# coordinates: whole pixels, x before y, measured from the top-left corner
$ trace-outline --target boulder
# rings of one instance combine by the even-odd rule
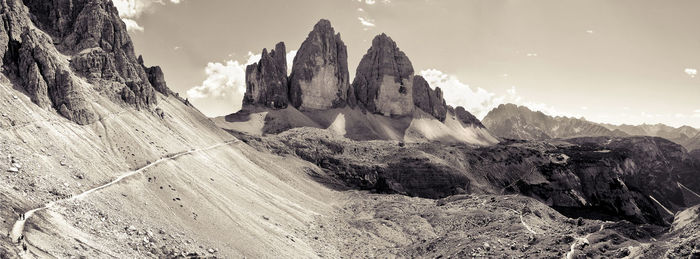
[[[267,49],[263,49],[260,61],[246,67],[246,90],[243,101],[243,105],[259,105],[271,108],[279,109],[286,108],[289,102],[288,97],[288,83],[286,57],[286,49],[284,43],[280,42],[274,47],[276,48],[268,53]]]
[[[349,86],[349,77],[347,61],[347,48],[341,39],[340,33],[336,33],[328,20],[322,19],[315,26],[301,46],[294,59],[292,70],[289,80],[289,95],[291,104],[300,109],[324,109],[344,107],[346,103]]]

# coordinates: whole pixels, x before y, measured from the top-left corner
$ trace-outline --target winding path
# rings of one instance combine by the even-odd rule
[[[189,154],[213,149],[221,146],[228,145],[239,142],[239,140],[231,140],[208,147],[204,148],[194,149],[188,151],[176,153],[162,158],[156,161],[150,163],[138,169],[126,173],[120,176],[108,183],[88,190],[80,194],[59,200],[49,202],[41,207],[30,210],[24,213],[25,217],[23,219],[19,219],[14,223],[11,234],[11,239],[16,242],[18,241],[19,237],[23,235],[25,225],[27,220],[29,220],[36,212],[50,208],[59,203],[75,200],[85,197],[88,195],[113,185],[120,182],[126,178],[140,173],[149,168],[169,160],[173,160],[181,156]]]

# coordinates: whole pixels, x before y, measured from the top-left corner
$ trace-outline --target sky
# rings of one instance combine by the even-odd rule
[[[433,87],[442,87],[448,104],[463,106],[480,118],[500,103],[515,103],[556,116],[582,117],[590,121],[618,124],[664,123],[673,126],[689,125],[700,129],[700,77],[696,74],[700,66],[700,14],[700,1],[690,0],[665,1],[661,0],[532,0],[165,0],[113,0],[133,39],[137,54],[143,54],[146,64],[162,66],[169,87],[187,98],[207,116],[220,116],[239,111],[245,87],[245,66],[258,60],[263,48],[272,48],[280,40],[286,43],[290,64],[296,51],[319,19],[329,19],[348,47],[350,77],[354,78],[355,68],[377,34],[387,33],[410,58],[417,74],[422,74]]]

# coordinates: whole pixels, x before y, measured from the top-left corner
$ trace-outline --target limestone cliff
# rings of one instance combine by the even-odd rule
[[[340,34],[335,32],[329,21],[324,19],[319,21],[302,44],[294,59],[292,70],[289,80],[290,102],[299,109],[325,109],[345,107],[349,85],[349,77],[347,61],[347,48],[341,39]]]

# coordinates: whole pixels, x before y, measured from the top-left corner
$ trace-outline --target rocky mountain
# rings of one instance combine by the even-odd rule
[[[149,109],[157,103],[155,96],[157,90],[168,92],[167,87],[156,89],[152,86],[145,68],[137,59],[125,27],[111,1],[97,1],[85,0],[71,1],[59,0],[51,1],[27,0],[23,1],[7,0],[3,2],[4,13],[3,20],[5,25],[0,34],[0,44],[4,58],[2,63],[7,75],[24,88],[34,103],[42,107],[54,109],[63,116],[79,124],[89,124],[98,120],[95,112],[89,104],[88,96],[90,91],[76,75],[84,78],[91,83],[98,83],[101,87],[96,90],[116,101],[125,103],[140,109]],[[70,56],[68,60],[63,59],[64,55]]]
[[[246,76],[246,91],[243,102],[243,109],[237,113],[214,119],[223,128],[256,134],[274,134],[297,127],[310,127],[330,129],[349,138],[366,140],[371,139],[414,141],[436,140],[452,142],[464,142],[482,145],[492,144],[498,142],[484,127],[479,120],[462,107],[453,107],[446,105],[441,88],[432,88],[422,76],[416,75],[410,60],[391,38],[385,34],[377,35],[359,64],[353,84],[349,83],[347,59],[347,48],[328,20],[320,20],[309,34],[294,58],[291,75],[287,78],[284,50],[284,43],[277,44],[275,50],[268,53],[264,50],[260,61],[247,67]]]
[[[347,60],[347,48],[340,37],[340,33],[336,34],[329,21],[324,19],[319,21],[302,44],[294,58],[292,70],[289,80],[289,94],[291,102],[297,109],[326,109],[344,107],[347,103],[349,88],[349,76]]]
[[[531,140],[542,140],[554,138],[568,138],[588,136],[626,136],[627,134],[619,130],[611,130],[598,124],[581,119],[565,117],[552,117],[538,111],[533,111],[526,107],[513,104],[502,104],[490,111],[483,120],[483,124],[493,133],[497,136],[504,138]]]
[[[260,105],[272,108],[286,108],[289,103],[288,94],[289,94],[286,57],[286,49],[284,43],[281,42],[276,45],[274,50],[272,50],[268,53],[267,49],[263,49],[260,61],[246,67],[246,91],[243,100],[243,105]]]
[[[683,146],[690,150],[700,149],[700,130],[687,126],[683,126],[676,128],[662,124],[648,125],[650,124],[634,125],[628,125],[624,124],[620,125],[605,124],[601,124],[609,129],[621,131],[633,136],[650,136],[661,137],[670,140]]]
[[[0,249],[0,258],[236,258],[295,257],[310,258],[395,257],[515,257],[532,258],[625,257],[697,257],[697,207],[682,210],[698,200],[698,156],[665,139],[646,137],[618,138],[586,138],[540,141],[497,141],[465,108],[445,106],[441,91],[421,82],[421,77],[410,75],[397,82],[391,69],[378,68],[386,81],[366,82],[377,88],[376,113],[358,104],[319,109],[311,107],[319,102],[304,102],[305,87],[326,80],[343,82],[338,75],[318,74],[299,78],[300,110],[290,95],[283,44],[279,44],[248,69],[246,111],[225,117],[222,125],[275,134],[248,134],[243,130],[224,130],[168,89],[162,68],[145,66],[142,58],[134,58],[133,45],[113,4],[107,0],[0,0],[2,68],[0,75]],[[343,70],[334,58],[341,58],[340,51],[315,47],[337,35],[320,22],[318,33],[310,33],[309,53],[318,63],[299,58],[300,73]],[[414,106],[409,114],[397,116],[396,108],[380,103],[396,86]],[[388,106],[390,116],[380,112]]]
[[[407,56],[399,49],[394,41],[385,34],[380,34],[373,39],[371,47],[363,57],[360,62],[352,85],[357,102],[350,102],[354,105],[357,105],[371,112],[382,114],[386,116],[395,115],[407,115],[413,111],[414,104],[412,95],[413,93],[413,81],[414,71],[411,63]]]
[[[497,136],[504,138],[531,140],[543,140],[555,138],[569,138],[589,136],[649,136],[665,138],[683,146],[689,151],[700,148],[700,130],[687,126],[676,128],[662,124],[650,125],[645,124],[639,125],[616,125],[592,122],[581,119],[565,117],[555,117],[531,110],[526,107],[512,104],[502,104],[488,113],[483,122],[489,130]]]

